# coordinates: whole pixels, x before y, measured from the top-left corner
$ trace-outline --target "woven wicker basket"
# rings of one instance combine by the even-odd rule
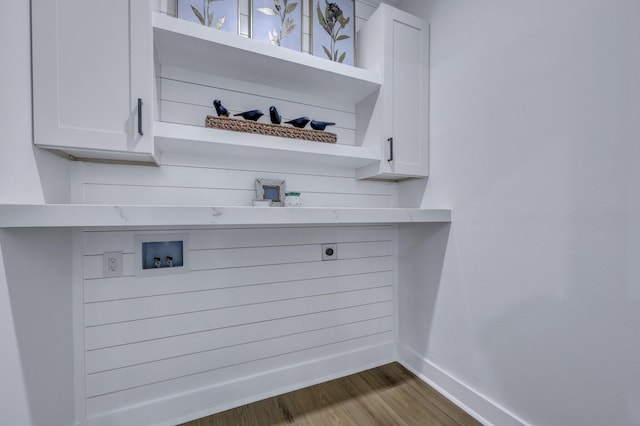
[[[333,133],[309,129],[302,129],[281,125],[236,119],[207,115],[205,125],[207,127],[233,131],[296,139],[327,143],[337,143],[337,135]]]

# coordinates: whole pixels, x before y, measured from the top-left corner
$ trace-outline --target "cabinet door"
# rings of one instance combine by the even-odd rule
[[[150,161],[153,153],[152,120],[153,70],[151,6],[148,0],[118,0],[106,2],[95,0],[32,0],[33,87],[34,109],[34,141],[36,145],[59,150],[78,157]],[[141,123],[138,123],[138,98],[142,99]]]
[[[427,29],[423,20],[402,14],[402,20],[393,15],[391,21],[392,59],[387,66],[388,73],[385,77],[385,85],[390,83],[390,99],[386,100],[391,107],[392,122],[391,135],[393,139],[392,160],[390,162],[392,173],[407,176],[427,176],[428,172],[428,58],[429,51]]]
[[[428,90],[429,72],[428,67],[429,49],[428,26],[424,20],[382,3],[359,32],[358,59],[361,67],[382,73],[383,85],[377,97],[371,96],[359,104],[357,110],[359,124],[358,133],[362,146],[381,146],[381,159],[380,164],[365,167],[357,170],[357,178],[362,179],[387,179],[396,180],[415,177],[424,177],[428,175]]]

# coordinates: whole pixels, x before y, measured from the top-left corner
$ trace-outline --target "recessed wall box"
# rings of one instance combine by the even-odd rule
[[[189,271],[189,254],[188,250],[189,242],[189,234],[167,234],[159,235],[155,234],[153,235],[137,235],[135,238],[135,276],[150,276],[183,273]]]

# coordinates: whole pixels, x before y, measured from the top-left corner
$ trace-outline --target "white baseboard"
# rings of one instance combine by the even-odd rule
[[[527,423],[461,382],[408,347],[392,343],[388,343],[294,365],[191,392],[130,409],[93,418],[82,424],[93,426],[152,424],[159,426],[169,426],[204,417],[236,407],[359,372],[395,361],[400,363],[413,373],[483,424],[489,426],[526,426]]]
[[[210,387],[179,395],[166,399],[115,413],[111,413],[90,419],[84,424],[94,426],[103,426],[151,424],[159,426],[175,425],[264,399],[359,372],[395,361],[395,344],[391,342],[386,344],[378,345],[294,365]]]
[[[398,362],[469,414],[486,426],[523,426],[528,424],[476,391],[472,389],[418,354],[414,350],[398,344],[397,351]]]

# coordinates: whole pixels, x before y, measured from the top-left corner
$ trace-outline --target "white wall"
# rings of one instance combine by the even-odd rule
[[[401,344],[419,357],[411,359],[416,370],[443,372],[529,423],[544,425],[640,425],[640,341],[636,327],[640,322],[640,131],[640,2],[620,0],[586,0],[521,2],[494,0],[479,2],[406,0],[402,7],[431,21],[431,173],[422,202],[422,207],[452,207],[454,215],[439,279],[432,283],[418,278],[427,270],[417,270],[413,280],[400,282]],[[490,418],[491,410],[451,384],[450,392]],[[416,244],[415,249],[424,255],[431,250]]]
[[[73,391],[73,329],[71,295],[71,230],[13,229],[0,231],[4,271],[7,281],[12,317],[22,369],[20,376],[24,381],[32,425],[70,425],[74,423]],[[2,424],[29,424],[29,418],[23,415],[18,422],[9,422],[2,416]],[[16,387],[19,395],[23,383],[18,383]],[[9,354],[14,350],[8,346]],[[17,399],[13,395],[10,400]]]
[[[13,311],[9,297],[9,292],[4,265],[4,261],[0,261],[0,343],[3,349],[0,353],[0,375],[2,379],[0,383],[0,415],[8,424],[23,425],[31,425],[31,420],[25,384],[23,378],[23,370],[18,348]],[[0,243],[0,259],[5,258],[4,249]]]
[[[1,37],[0,52],[5,58],[11,58],[10,66],[3,66],[0,81],[0,109],[0,135],[2,142],[2,155],[0,155],[0,202],[43,202],[42,188],[38,179],[39,175],[31,141],[32,132],[31,117],[30,45],[29,2],[22,2],[11,2],[0,16],[0,33]]]
[[[59,158],[49,153],[38,151],[33,146],[32,137],[31,88],[30,13],[30,2],[23,1],[6,4],[0,17],[0,53],[6,60],[0,75],[0,143],[2,147],[0,158],[0,203],[26,203],[63,202],[69,200],[69,178],[67,160]]]
[[[5,2],[0,18],[0,55],[5,59],[0,70],[0,190],[0,203],[26,203],[63,202],[69,200],[69,176],[68,161],[45,152],[37,152],[32,146],[30,27],[30,3],[26,1]],[[0,348],[0,383],[0,417],[3,423],[17,425],[38,424],[44,417],[49,422],[57,422],[61,419],[68,419],[67,404],[53,406],[71,395],[61,393],[64,383],[50,395],[51,387],[47,384],[38,389],[26,370],[33,365],[33,359],[40,357],[45,366],[50,359],[46,352],[35,353],[24,346],[35,336],[26,328],[20,336],[15,331],[25,325],[19,317],[29,312],[24,305],[17,304],[14,298],[10,299],[10,288],[20,284],[15,274],[15,266],[8,259],[15,255],[17,249],[3,231],[0,237]],[[59,329],[55,328],[49,335],[55,337]],[[43,405],[37,403],[46,399],[51,402]]]

